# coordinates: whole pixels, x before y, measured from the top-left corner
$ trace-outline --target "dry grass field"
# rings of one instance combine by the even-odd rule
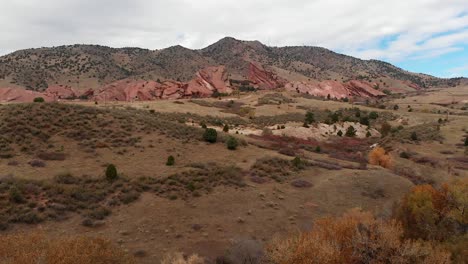
[[[38,232],[51,239],[82,236],[107,240],[119,253],[138,263],[159,263],[168,253],[198,254],[209,264],[222,257],[239,260],[246,256],[258,256],[274,238],[311,230],[316,219],[331,216],[339,216],[353,208],[371,212],[380,219],[390,219],[395,213],[395,207],[415,185],[428,184],[438,188],[455,180],[466,180],[468,176],[468,152],[464,142],[468,134],[468,86],[384,99],[385,109],[373,103],[365,104],[309,98],[286,92],[253,92],[230,97],[124,103],[63,102],[59,103],[0,104],[0,230],[2,236]],[[381,146],[391,162],[369,164],[368,155],[376,145]],[[217,143],[207,143],[205,125],[217,131]],[[116,166],[118,176],[115,180],[105,172],[110,163]],[[14,263],[11,258],[0,255],[0,263]],[[233,150],[227,147],[232,136],[237,143]],[[441,106],[455,94],[456,100],[445,106]],[[174,157],[175,163],[167,165],[169,155]]]

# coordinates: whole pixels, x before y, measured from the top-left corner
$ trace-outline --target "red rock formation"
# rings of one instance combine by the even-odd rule
[[[281,87],[285,85],[286,81],[275,74],[266,70],[260,65],[256,65],[252,63],[250,63],[249,68],[249,75],[248,77],[250,81],[260,89],[273,89]]]
[[[232,93],[232,89],[228,85],[228,79],[225,67],[223,65],[218,67],[209,67],[202,70],[198,72],[196,78],[189,82],[187,89],[184,95],[189,97],[191,96],[204,97],[212,95],[216,91],[220,93],[225,93],[229,94]]]
[[[80,95],[74,89],[68,86],[57,85],[55,86],[50,86],[45,90],[45,94],[50,97],[58,99],[70,99],[78,97]]]
[[[412,88],[418,91],[422,89],[420,86],[412,82],[408,81],[404,81],[404,84],[411,88]]]
[[[127,79],[118,81],[105,86],[98,91],[94,97],[94,100],[101,101],[107,100],[110,101],[135,101],[133,100],[143,101],[161,99],[173,99],[197,97],[209,97],[216,91],[222,93],[231,93],[232,89],[227,84],[227,76],[224,66],[219,67],[208,67],[198,72],[195,78],[188,83],[177,82],[168,80],[160,83],[155,81],[133,80]]]
[[[10,88],[6,87],[8,88],[0,88],[0,102],[33,102],[34,98],[38,97],[42,97],[46,101],[54,101],[54,97],[39,92],[27,90],[19,88]]]
[[[351,80],[345,84],[350,92],[351,95],[361,97],[373,97],[384,96],[385,94],[373,88],[375,85],[365,81]]]
[[[379,91],[374,89],[370,83],[361,81],[352,80],[346,83],[342,83],[337,81],[323,81],[317,84],[308,82],[292,82],[285,85],[286,90],[293,91],[310,94],[315,96],[326,97],[330,95],[331,98],[337,98],[339,99],[352,96],[365,97],[375,97],[385,95]]]

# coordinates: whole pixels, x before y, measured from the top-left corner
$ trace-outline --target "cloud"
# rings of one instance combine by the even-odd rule
[[[450,78],[464,76],[468,76],[468,64],[465,64],[467,65],[451,68],[449,69],[445,72],[446,76]]]
[[[259,40],[264,43],[275,46],[296,45],[317,45],[366,59],[372,58],[396,61],[414,58],[435,56],[456,51],[468,44],[468,0],[384,0],[380,1],[368,0],[196,0],[44,0],[18,0],[12,1],[2,0],[0,12],[0,33],[2,37],[0,44],[0,54],[26,48],[81,43],[101,44],[115,47],[134,46],[156,49],[178,44],[191,48],[202,48],[225,36],[232,36],[240,39]]]

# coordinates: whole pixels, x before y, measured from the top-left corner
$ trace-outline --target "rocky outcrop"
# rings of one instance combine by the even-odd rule
[[[57,99],[71,99],[76,98],[80,96],[80,94],[72,88],[68,86],[57,85],[55,86],[50,86],[46,89],[44,93],[48,96]]]
[[[290,82],[285,85],[286,90],[299,92],[321,97],[327,97],[328,95],[332,98],[336,98],[339,99],[352,96],[363,97],[374,97],[383,96],[383,93],[373,88],[372,84],[367,82],[361,81],[353,80],[346,83],[342,83],[337,81],[325,81],[317,83],[307,82]]]
[[[118,81],[105,86],[97,91],[93,99],[97,101],[145,101],[161,99],[173,99],[199,97],[209,97],[215,92],[231,94],[232,90],[227,83],[227,74],[224,66],[219,67],[209,67],[202,70],[197,73],[195,78],[188,83],[184,83],[170,80],[161,82],[140,80],[135,80],[127,79]]]
[[[248,77],[250,82],[254,84],[255,87],[259,89],[273,89],[277,88],[282,87],[286,84],[286,80],[283,79],[278,76],[272,72],[267,71],[263,66],[254,64],[255,63],[250,63],[249,68],[249,72]]]
[[[226,70],[224,66],[220,66],[218,67],[209,67],[202,70],[197,73],[196,78],[189,82],[186,90],[183,96],[194,97],[204,97],[212,95],[216,91],[220,93],[224,93],[228,94],[232,93],[232,89],[228,86],[228,79]]]
[[[40,92],[32,91],[19,88],[11,88],[8,87],[4,88],[0,88],[0,102],[33,102],[34,98],[38,97],[42,97],[46,101],[54,101],[54,97]]]
[[[378,90],[374,89],[375,86],[376,85],[365,81],[352,80],[344,84],[349,89],[351,96],[366,97],[373,97],[384,96],[385,94]]]

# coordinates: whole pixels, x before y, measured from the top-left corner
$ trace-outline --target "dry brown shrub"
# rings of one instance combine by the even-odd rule
[[[67,237],[55,238],[50,238],[41,233],[33,233],[29,234],[18,234],[4,235],[0,236],[0,263],[11,264],[27,264],[36,263],[59,264],[120,264],[135,263],[134,259],[108,241],[100,238],[78,237],[71,238]]]
[[[385,168],[391,168],[393,164],[393,161],[390,155],[386,153],[384,149],[380,147],[376,147],[370,151],[368,159],[369,159],[369,163],[373,165],[378,165]]]
[[[338,218],[329,217],[315,221],[312,231],[293,236],[285,240],[275,240],[267,248],[267,259],[273,263],[280,264],[306,264],[318,263],[322,264],[373,263],[450,263],[450,254],[440,248],[429,243],[406,241],[402,239],[403,233],[402,227],[394,221],[387,221],[377,220],[372,214],[361,212],[357,210],[352,210]]]
[[[185,258],[183,254],[179,252],[174,252],[172,253],[166,254],[161,263],[162,264],[203,264],[205,263],[204,259],[195,254]]]

